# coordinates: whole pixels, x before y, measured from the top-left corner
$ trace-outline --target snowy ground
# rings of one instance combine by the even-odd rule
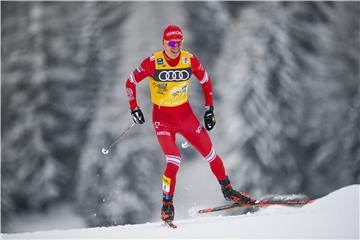
[[[150,238],[154,239],[165,238],[250,238],[270,238],[274,239],[283,238],[306,238],[359,239],[359,199],[360,185],[352,185],[336,191],[318,200],[314,203],[301,208],[281,207],[279,206],[267,208],[252,214],[237,216],[207,216],[184,220],[177,220],[178,229],[172,229],[164,227],[158,222],[143,224],[118,226],[114,227],[85,229],[63,230],[59,230],[19,234],[2,234],[3,239],[44,239],[64,238],[68,239],[81,238],[85,238],[89,239],[94,238]]]

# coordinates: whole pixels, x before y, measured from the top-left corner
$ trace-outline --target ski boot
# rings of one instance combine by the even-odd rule
[[[172,222],[174,219],[174,209],[173,202],[171,201],[163,201],[163,205],[161,211],[161,219],[165,222]]]
[[[225,185],[222,185],[221,189],[225,199],[229,201],[233,201],[238,203],[241,204],[250,204],[256,202],[250,196],[245,193],[241,192],[239,192],[233,189],[230,183],[229,183]]]

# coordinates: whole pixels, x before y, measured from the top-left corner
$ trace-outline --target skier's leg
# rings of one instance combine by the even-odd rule
[[[161,219],[164,221],[172,221],[174,218],[175,212],[173,204],[173,197],[175,189],[176,181],[176,175],[178,171],[181,161],[180,153],[175,143],[175,133],[170,131],[158,130],[157,133],[157,137],[160,145],[164,153],[166,160],[166,167],[163,176],[163,205],[161,211]]]
[[[227,174],[222,161],[220,157],[216,153],[213,147],[210,137],[205,129],[200,123],[189,106],[188,114],[186,114],[186,117],[183,122],[184,126],[179,133],[184,136],[189,143],[208,161],[211,169],[213,173],[216,177],[218,181],[226,181],[227,177]]]
[[[181,158],[179,149],[176,145],[175,131],[167,124],[163,122],[154,120],[154,127],[157,137],[158,141],[165,156],[166,161],[166,165],[163,176],[163,201],[172,201],[174,193],[176,182],[176,175],[180,166],[181,162]]]
[[[212,171],[216,177],[220,184],[222,192],[226,200],[230,200],[241,203],[248,203],[253,201],[247,194],[234,190],[231,185],[222,161],[220,157],[216,153],[212,145],[211,140],[208,134],[204,128],[199,122],[191,110],[187,116],[185,123],[186,128],[182,129],[179,133],[183,135],[199,152],[209,163]]]

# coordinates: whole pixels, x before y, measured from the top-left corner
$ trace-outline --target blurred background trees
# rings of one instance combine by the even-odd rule
[[[148,221],[153,213],[159,210],[157,205],[161,198],[161,177],[164,161],[151,125],[151,103],[146,79],[138,87],[138,101],[143,110],[147,121],[143,127],[136,127],[105,157],[100,154],[101,147],[112,142],[131,122],[124,84],[129,74],[144,58],[161,49],[162,30],[166,25],[175,24],[182,26],[185,36],[185,48],[197,55],[213,78],[215,108],[218,124],[212,133],[213,139],[234,183],[242,190],[258,195],[273,193],[303,193],[311,197],[321,196],[339,187],[360,182],[360,88],[359,67],[360,49],[359,2],[108,2],[1,2],[2,38],[1,104],[2,110],[1,129],[2,133],[1,180],[2,224],[4,231],[9,218],[26,211],[45,211],[60,202],[71,201],[90,226],[105,226]],[[203,95],[197,80],[193,79],[189,100],[197,115],[202,118]],[[184,155],[190,160],[194,154],[190,151]]]

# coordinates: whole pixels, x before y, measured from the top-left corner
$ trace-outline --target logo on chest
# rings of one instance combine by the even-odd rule
[[[159,65],[163,65],[164,64],[164,60],[162,58],[158,58],[157,61],[157,62]]]
[[[191,75],[191,69],[190,71],[186,69],[180,69],[176,70],[159,70],[155,72],[154,79],[158,81],[167,82],[167,81],[171,82],[186,81],[190,79]]]

